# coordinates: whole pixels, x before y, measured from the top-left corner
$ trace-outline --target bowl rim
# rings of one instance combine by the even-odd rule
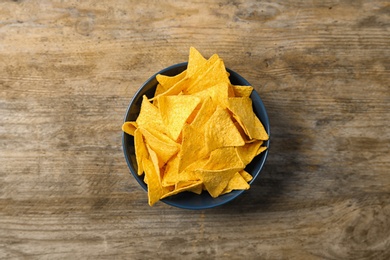
[[[265,163],[267,160],[270,148],[270,141],[271,137],[269,117],[266,109],[259,95],[254,88],[250,97],[252,99],[252,103],[258,105],[263,113],[265,120],[261,120],[261,121],[269,136],[268,140],[263,143],[268,147],[262,154],[262,162],[255,168],[258,168],[252,176],[253,177],[249,184],[252,184],[260,174],[264,167]],[[186,205],[185,203],[181,203],[174,200],[174,196],[159,200],[167,204],[179,208],[193,210],[199,210],[213,208],[226,204],[241,195],[241,194],[247,190],[235,190],[231,192],[220,196],[216,199],[221,198],[217,201],[209,205]],[[167,67],[155,73],[144,82],[138,89],[133,96],[126,110],[124,118],[124,123],[127,120],[130,110],[139,97],[144,92],[144,88],[152,81],[156,81],[156,75],[163,74],[176,69],[180,69],[187,66],[189,62],[182,62]],[[122,131],[122,146],[125,159],[130,172],[142,188],[147,192],[147,184],[143,181],[143,177],[139,176],[136,171],[127,155],[128,151],[127,152],[126,140],[129,135]],[[252,86],[246,79],[236,72],[226,67],[226,70],[230,73],[229,78],[237,78],[244,83],[243,85]],[[195,194],[190,194],[194,196],[202,196]],[[226,199],[221,199],[224,195]]]

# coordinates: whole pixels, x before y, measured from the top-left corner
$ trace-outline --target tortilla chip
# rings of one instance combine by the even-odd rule
[[[137,173],[138,175],[142,175],[144,171],[143,166],[143,160],[149,156],[148,153],[146,146],[143,139],[143,136],[140,130],[138,129],[136,129],[134,133],[134,138],[135,152],[138,169],[137,168]]]
[[[136,120],[137,127],[141,127],[148,130],[152,129],[152,130],[160,132],[165,134],[167,133],[165,129],[161,115],[159,110],[156,106],[149,102],[148,98],[144,95],[143,98],[141,106],[140,113]]]
[[[246,165],[243,162],[236,151],[236,147],[223,147],[213,150],[210,154],[210,156],[207,161],[202,167],[203,170],[222,170],[227,168],[244,169]]]
[[[253,176],[244,170],[242,170],[239,172],[242,177],[243,177],[246,182],[250,182],[253,178]]]
[[[242,176],[239,172],[236,172],[232,178],[229,181],[227,185],[221,194],[225,194],[230,192],[234,190],[247,190],[251,187],[250,186],[247,182]]]
[[[200,99],[196,97],[185,95],[180,95],[178,96],[162,96],[158,99],[159,107],[162,119],[167,129],[169,134],[173,140],[177,140],[185,123],[194,110],[198,106]]]
[[[228,112],[224,109],[218,106],[207,122],[205,127],[206,143],[207,147],[210,152],[218,148],[223,147],[236,146],[240,146],[245,144],[245,142],[241,136],[240,132],[238,130],[235,126],[233,121],[232,121]]]
[[[251,94],[253,90],[253,87],[251,86],[245,86],[233,85],[232,88],[234,92],[235,97],[250,97]]]
[[[179,162],[178,170],[179,172],[183,171],[191,164],[198,159],[201,159],[207,156],[207,147],[201,144],[205,144],[205,138],[203,133],[199,131],[195,128],[190,125],[186,124],[183,129],[182,144],[181,148],[178,154]]]
[[[122,131],[130,135],[134,136],[134,134],[135,130],[139,127],[138,126],[136,122],[125,122],[122,126]]]
[[[161,168],[172,156],[173,156],[179,151],[180,147],[180,145],[175,142],[165,135],[160,132],[149,130],[149,131],[141,127],[137,129],[139,129],[144,137],[146,143],[150,146],[153,151],[155,151],[159,159],[160,164],[159,164]]]
[[[169,89],[169,88],[185,78],[187,74],[187,72],[185,69],[184,71],[177,75],[173,76],[168,76],[160,74],[156,75],[156,78],[159,83],[161,91],[162,91],[161,93]],[[155,95],[158,95],[158,93],[155,93]]]
[[[258,152],[263,142],[262,140],[255,140],[254,142],[248,143],[247,143],[243,146],[235,147],[236,150],[243,163],[246,165],[250,163],[253,159],[255,156],[259,154]]]
[[[199,192],[199,187],[201,190],[202,184],[203,183],[199,180],[197,181],[186,181],[178,183],[173,191],[167,193],[162,196],[161,199],[163,199],[170,196],[175,195],[182,192],[187,191],[195,192],[195,193]]]
[[[244,130],[250,139],[268,140],[268,135],[266,132],[264,127],[256,116],[253,111],[252,104],[252,100],[248,97],[235,97],[228,99],[228,109],[232,112],[234,117]]]
[[[228,184],[230,180],[234,175],[237,171],[237,169],[231,168],[233,169],[215,170],[200,170],[196,171],[196,173],[203,182],[204,185],[206,189],[213,198],[219,197]]]

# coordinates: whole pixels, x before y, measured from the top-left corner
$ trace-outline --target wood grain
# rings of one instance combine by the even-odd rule
[[[390,4],[386,1],[251,1],[90,1],[43,1],[3,0],[0,6],[0,259],[88,259],[92,258],[161,259],[183,258],[204,259],[390,259],[390,254],[390,122]],[[224,60],[226,65],[248,79],[264,100],[271,122],[271,151],[263,173],[247,192],[226,206],[204,211],[182,210],[160,203],[153,207],[148,207],[146,194],[130,175],[123,156],[120,129],[128,103],[141,84],[155,72],[169,65],[187,60],[189,46],[194,46],[207,56],[217,52]]]

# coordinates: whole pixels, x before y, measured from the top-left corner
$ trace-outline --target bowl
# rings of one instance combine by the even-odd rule
[[[231,201],[236,198],[246,190],[235,190],[231,192],[220,196],[216,198],[212,198],[206,190],[199,195],[191,192],[184,192],[161,200],[162,202],[175,207],[194,210],[211,208],[219,206]],[[124,121],[135,121],[139,115],[143,94],[150,98],[154,96],[157,84],[156,75],[161,74],[169,76],[177,75],[186,69],[188,63],[184,62],[170,66],[158,72],[151,77],[141,86],[132,99],[127,109],[125,116]],[[143,189],[147,192],[147,185],[143,182],[144,175],[138,176],[133,136],[123,133],[122,136],[122,142],[124,154],[127,164],[131,173]],[[250,173],[253,177],[249,184],[253,183],[259,175],[266,161],[269,151],[270,139],[263,144],[269,149],[254,158],[251,163],[246,166],[245,170]],[[260,97],[254,89],[251,94],[252,104],[255,113],[264,126],[269,136],[270,134],[270,128],[269,119],[264,105]],[[233,85],[250,85],[248,81],[238,74],[230,69],[226,68],[230,75],[230,80]]]

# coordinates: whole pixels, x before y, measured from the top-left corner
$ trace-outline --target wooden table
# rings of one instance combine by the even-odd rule
[[[196,1],[91,1],[3,0],[0,4],[0,259],[96,259],[100,258],[153,259],[390,259],[390,6],[388,1]],[[271,149],[265,168],[250,190],[227,205],[208,210],[194,211],[173,208],[161,202],[149,208],[146,194],[130,174],[124,159],[121,143],[121,126],[128,104],[140,85],[155,72],[170,65],[187,60],[190,45],[208,57],[216,52],[224,59],[226,66],[245,76],[264,100],[271,122]]]

